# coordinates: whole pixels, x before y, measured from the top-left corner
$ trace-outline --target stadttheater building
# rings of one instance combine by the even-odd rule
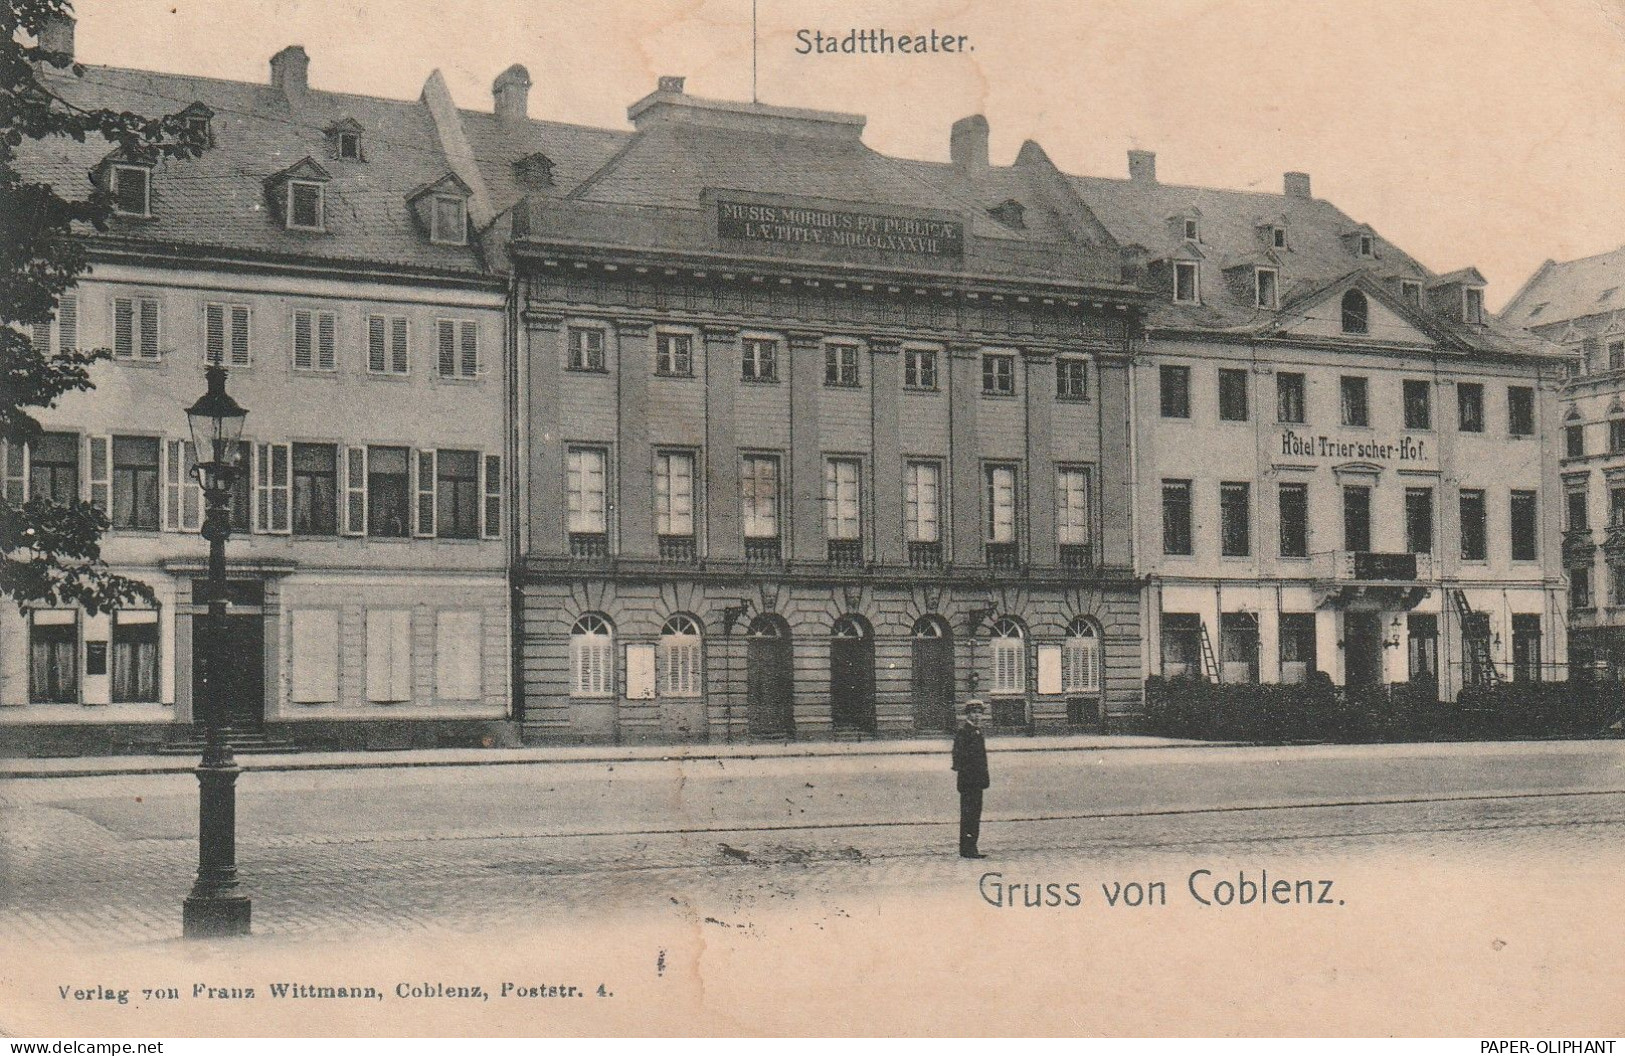
[[[1549,443],[1566,357],[1547,342],[1497,324],[1483,311],[1483,278],[1472,268],[1440,275],[1311,193],[1308,175],[1287,173],[1282,194],[1233,192],[1162,184],[1152,154],[1131,151],[1129,180],[1079,179],[1079,193],[1122,245],[1141,286],[1157,296],[1133,370],[1137,566],[1146,575],[1146,674],[1240,682],[1300,682],[1318,672],[1349,688],[1404,684],[1451,701],[1467,683],[1564,677],[1566,655],[1556,453]]]
[[[987,698],[996,726],[1058,728],[1137,708],[1141,691],[1141,593],[1130,555],[1130,361],[1146,296],[1120,280],[1119,248],[1035,147],[1030,169],[991,168],[981,118],[955,126],[952,165],[887,159],[863,146],[860,116],[693,98],[671,77],[628,112],[635,130],[614,157],[566,193],[526,195],[512,210],[519,336],[515,411],[522,453],[517,689],[527,739],[578,740],[856,735],[951,730],[958,701]]]

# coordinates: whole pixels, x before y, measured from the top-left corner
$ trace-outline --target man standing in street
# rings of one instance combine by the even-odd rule
[[[982,808],[983,792],[990,784],[984,737],[979,727],[982,716],[982,703],[972,700],[965,707],[964,722],[956,732],[952,758],[952,769],[957,772],[957,786],[961,799],[959,852],[961,857],[978,859],[987,857],[978,851],[979,830]]]

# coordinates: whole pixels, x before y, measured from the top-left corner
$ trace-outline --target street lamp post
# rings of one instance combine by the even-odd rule
[[[235,783],[239,773],[229,742],[229,705],[221,683],[228,663],[226,635],[227,591],[225,545],[231,531],[230,510],[232,487],[239,471],[241,435],[247,412],[225,392],[226,370],[216,362],[206,368],[207,390],[187,412],[197,460],[193,473],[204,494],[205,510],[202,533],[209,543],[208,610],[203,633],[195,643],[202,661],[201,686],[194,686],[193,719],[204,728],[204,747],[196,772],[199,783],[199,865],[195,883],[183,906],[183,935],[198,938],[243,935],[250,933],[251,900],[239,891],[235,850]]]

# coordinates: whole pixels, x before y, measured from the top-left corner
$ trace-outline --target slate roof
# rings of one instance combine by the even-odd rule
[[[1509,325],[1530,328],[1539,333],[1555,335],[1571,322],[1583,333],[1600,333],[1606,330],[1617,312],[1625,309],[1625,246],[1612,251],[1567,262],[1546,261],[1503,309],[1500,318]]]

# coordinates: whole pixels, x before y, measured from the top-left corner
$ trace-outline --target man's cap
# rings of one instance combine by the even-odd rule
[[[983,705],[978,701],[972,701],[966,704],[965,709],[965,714],[976,713],[982,713],[984,709]]]

